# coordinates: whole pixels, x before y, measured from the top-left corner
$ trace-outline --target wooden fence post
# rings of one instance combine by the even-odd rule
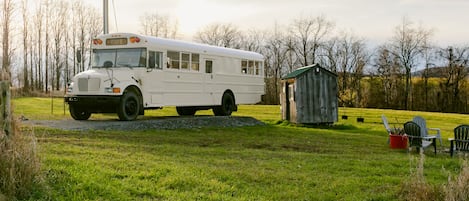
[[[8,137],[11,133],[12,126],[11,125],[11,119],[12,121],[11,114],[11,104],[10,100],[11,96],[10,89],[10,83],[7,81],[1,81],[0,84],[0,124],[2,127],[3,133]]]

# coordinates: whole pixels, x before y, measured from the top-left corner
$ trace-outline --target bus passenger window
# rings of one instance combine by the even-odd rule
[[[139,63],[138,67],[145,67],[146,65],[147,59],[146,50],[142,50],[141,53],[139,61]]]
[[[195,71],[199,71],[199,62],[200,64],[199,58],[199,54],[192,54],[191,61],[191,69]]]
[[[181,69],[185,70],[189,70],[190,54],[186,53],[181,53]]]
[[[246,74],[247,72],[247,61],[242,61],[241,64],[241,72],[242,74]]]
[[[161,52],[149,51],[149,62],[148,67],[150,68],[154,68],[161,69],[161,58],[162,54]]]
[[[150,51],[149,54],[149,58],[148,67],[151,68],[155,68],[156,52],[152,51]]]
[[[155,67],[158,69],[162,69],[162,54],[164,53],[160,52],[156,52],[155,63]]]
[[[206,60],[205,63],[205,72],[208,73],[212,73],[213,69],[212,70],[213,65],[213,61],[209,60]]]
[[[261,62],[257,61],[255,63],[255,75],[259,75],[260,67],[260,63]]]
[[[179,69],[180,59],[180,57],[179,52],[168,51],[167,56],[168,54],[168,68],[177,69]]]
[[[253,75],[254,73],[254,61],[249,61],[248,71],[248,75],[249,74]]]

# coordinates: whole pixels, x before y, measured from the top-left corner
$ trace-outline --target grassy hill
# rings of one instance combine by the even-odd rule
[[[235,116],[249,116],[265,122],[266,126],[227,128],[208,128],[165,130],[117,131],[66,131],[41,127],[22,126],[22,130],[33,130],[38,140],[44,176],[44,187],[35,193],[32,200],[88,200],[398,200],[404,184],[410,180],[418,165],[419,155],[405,150],[393,150],[388,147],[387,136],[379,116],[384,113],[395,126],[400,126],[415,115],[420,115],[427,119],[428,126],[441,128],[446,150],[450,147],[446,139],[452,135],[452,129],[461,123],[469,123],[468,115],[367,109],[340,108],[339,115],[349,115],[349,120],[341,120],[333,126],[319,128],[299,127],[280,121],[279,106],[247,105],[241,106]],[[440,186],[446,183],[449,176],[457,175],[461,167],[460,157],[451,158],[441,147],[436,157],[430,149],[425,151],[424,176],[429,185]],[[51,114],[51,100],[46,98],[21,98],[13,100],[15,116],[23,115],[30,119],[70,119],[68,112],[64,112],[62,99],[54,99],[54,109]],[[145,118],[177,115],[174,107],[147,112]],[[114,115],[93,115],[91,119],[116,119]],[[356,123],[356,117],[365,117],[365,123]],[[211,115],[211,111],[202,111],[195,115]]]

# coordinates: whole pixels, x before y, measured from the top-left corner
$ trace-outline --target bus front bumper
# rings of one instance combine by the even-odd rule
[[[122,96],[106,96],[84,95],[65,95],[64,98],[64,102],[68,103],[70,105],[84,109],[89,112],[92,113],[115,113],[120,101],[121,97]]]

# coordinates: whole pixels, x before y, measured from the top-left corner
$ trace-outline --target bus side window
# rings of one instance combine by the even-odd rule
[[[162,69],[162,57],[163,53],[161,52],[156,52],[155,63],[155,67],[158,69]]]
[[[149,51],[149,62],[148,66],[149,68],[153,68],[162,69],[162,65],[161,60],[162,56],[162,52]]]
[[[261,62],[257,61],[255,63],[255,75],[259,75],[260,69],[260,63]]]
[[[248,71],[248,75],[249,74],[253,75],[254,73],[254,61],[249,61]]]
[[[199,54],[192,54],[191,59],[191,69],[195,71],[199,71]]]
[[[180,53],[178,52],[172,51],[168,51],[167,54],[169,59],[168,60],[168,61],[170,65],[168,65],[168,68],[177,69],[179,69],[180,61]]]
[[[241,72],[242,74],[246,74],[247,72],[247,61],[243,60],[242,62],[241,60]]]
[[[147,57],[146,53],[147,54],[146,50],[142,50],[141,53],[139,61],[138,67],[145,67],[146,65]]]
[[[155,68],[156,54],[157,53],[153,51],[149,51],[149,60],[148,67],[151,68]]]
[[[181,69],[185,70],[189,70],[190,60],[190,54],[188,53],[181,53]]]
[[[208,73],[212,73],[213,71],[212,66],[213,68],[213,61],[209,60],[206,60],[205,63],[205,72]]]

